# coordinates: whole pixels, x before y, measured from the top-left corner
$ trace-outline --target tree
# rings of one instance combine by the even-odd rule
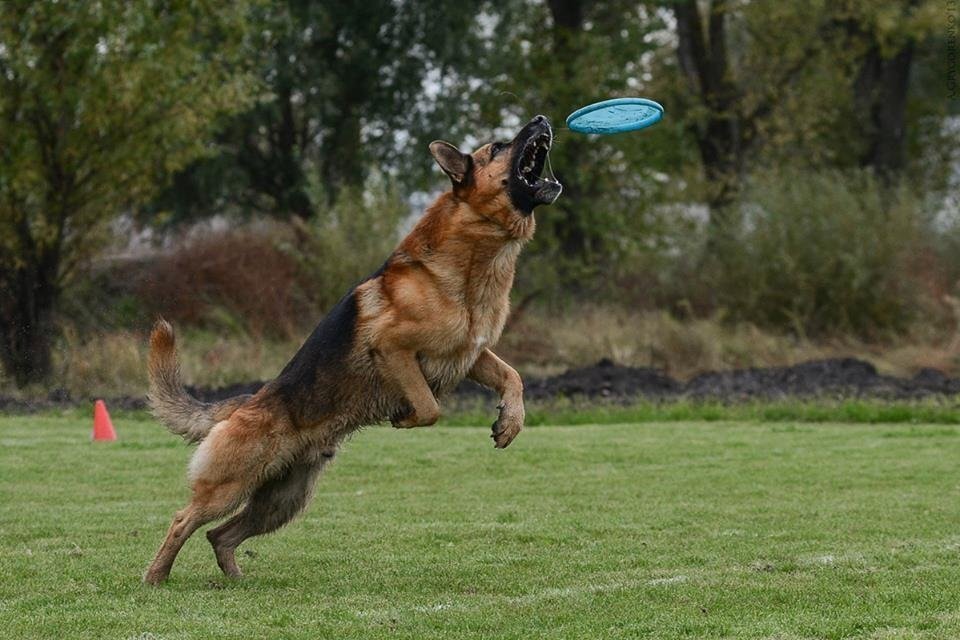
[[[689,108],[689,127],[698,147],[703,170],[709,189],[707,198],[714,226],[723,224],[726,210],[738,196],[748,154],[760,140],[764,122],[785,98],[803,72],[816,61],[826,44],[828,22],[820,3],[781,3],[776,6],[759,3],[740,5],[724,0],[709,0],[704,4],[694,0],[679,0],[672,4],[677,36],[676,57],[686,82],[687,94],[694,102]],[[735,38],[739,55],[731,55],[728,41]]]
[[[218,139],[222,154],[192,166],[177,178],[178,190],[166,192],[155,208],[174,209],[182,219],[207,211],[212,198],[243,211],[281,217],[312,217],[316,204],[310,196],[311,187],[319,186],[329,206],[341,190],[361,188],[372,166],[391,169],[415,156],[423,157],[427,141],[416,135],[440,130],[460,114],[438,111],[423,96],[425,74],[467,65],[475,45],[473,33],[477,7],[468,3],[378,0],[355,2],[351,0],[287,0],[258,6],[250,18],[255,28],[246,54],[258,63],[260,75],[270,94],[252,108],[234,117]],[[212,182],[217,188],[198,200],[192,196]],[[414,137],[406,145],[398,143],[398,132],[407,139],[412,131]]]
[[[545,288],[561,284],[579,287],[589,272],[602,270],[616,261],[619,250],[637,234],[624,234],[625,226],[636,230],[651,182],[649,172],[657,167],[658,131],[647,132],[641,145],[634,136],[589,137],[564,131],[564,118],[572,111],[592,101],[622,95],[634,95],[642,70],[638,60],[657,45],[644,39],[647,34],[662,27],[662,21],[636,2],[617,1],[551,0],[539,3],[514,0],[497,7],[492,50],[477,73],[486,80],[469,93],[472,100],[484,106],[480,121],[497,125],[509,121],[523,122],[539,112],[552,117],[556,138],[551,154],[551,165],[565,189],[562,197],[539,217],[537,241],[530,251],[530,259],[548,264],[552,283],[544,283]]]
[[[918,45],[937,30],[940,6],[929,0],[888,0],[883,2],[859,0],[846,0],[833,7],[837,22],[844,30],[843,46],[852,53],[854,66],[852,84],[855,116],[861,125],[860,167],[871,169],[886,182],[894,181],[904,169],[907,132],[907,102],[911,73]]]
[[[66,3],[53,0],[9,0],[0,5],[0,362],[19,386],[48,379],[52,371],[51,347],[55,334],[55,311],[59,294],[75,266],[86,258],[96,235],[115,214],[152,196],[170,173],[208,151],[207,143],[217,117],[247,106],[253,82],[237,65],[238,44],[243,32],[244,3],[218,3],[205,0],[108,0]]]
[[[676,21],[677,60],[686,82],[686,97],[689,128],[696,141],[706,182],[712,222],[722,223],[726,209],[737,197],[750,158],[761,156],[764,145],[782,144],[784,155],[810,154],[816,160],[845,166],[849,146],[859,150],[853,163],[890,179],[903,168],[907,124],[906,110],[911,66],[916,46],[936,27],[936,12],[932,0],[846,0],[839,2],[734,3],[727,0],[678,0],[670,4]]]

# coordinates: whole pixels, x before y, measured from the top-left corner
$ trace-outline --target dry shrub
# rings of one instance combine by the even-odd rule
[[[146,364],[146,336],[127,331],[121,331],[84,339],[72,328],[68,326],[64,330],[54,355],[55,369],[58,373],[56,385],[65,388],[73,398],[81,398],[126,395],[145,395],[147,385]]]
[[[302,271],[295,258],[279,247],[289,230],[279,226],[266,229],[248,229],[203,233],[143,266],[136,285],[137,295],[152,314],[162,316],[178,324],[243,330],[258,335],[288,337],[298,334],[314,317],[313,307],[304,296]]]
[[[782,171],[759,176],[751,183],[745,206],[733,213],[730,223],[716,239],[705,279],[716,292],[718,302],[733,318],[803,335],[851,335],[866,337],[904,331],[915,317],[920,291],[908,270],[910,257],[915,254],[922,237],[922,204],[907,188],[889,189],[866,173]]]
[[[283,245],[283,250],[294,259],[309,284],[309,298],[324,312],[335,304],[344,293],[383,264],[398,243],[401,223],[410,213],[408,204],[387,186],[373,185],[364,193],[348,189],[343,191],[334,204],[313,219],[306,221],[295,219],[291,225],[295,232],[290,242]]]
[[[502,341],[502,349],[509,358],[516,357],[529,364],[528,369],[551,373],[570,367],[592,364],[606,356],[621,364],[656,367],[676,377],[685,377],[701,371],[738,367],[785,364],[823,355],[823,351],[811,344],[793,337],[765,332],[748,323],[729,324],[716,317],[707,319],[681,320],[665,312],[649,311],[631,311],[615,306],[592,306],[585,309],[550,317],[542,310],[527,315],[513,325]]]
[[[879,341],[915,333],[920,324],[928,334],[950,331],[951,316],[943,296],[956,293],[960,270],[960,228],[945,230],[930,224],[932,199],[920,197],[909,185],[886,186],[867,173],[781,169],[757,173],[750,178],[742,200],[725,212],[725,224],[710,225],[695,207],[677,205],[663,209],[671,218],[645,250],[638,251],[610,271],[611,288],[601,297],[638,309],[667,309],[677,316],[697,318],[721,317],[730,322],[754,324],[771,332],[813,337],[823,341],[839,338]]]
[[[99,335],[82,336],[69,326],[64,332],[54,355],[58,386],[68,391],[72,398],[108,397],[124,395],[143,396],[147,389],[146,365],[148,342],[146,333],[121,331]],[[253,339],[240,335],[225,337],[210,331],[178,330],[178,349],[183,368],[184,379],[187,384],[214,387],[273,378],[300,345],[298,339],[272,340]]]
[[[201,386],[217,387],[240,382],[267,380],[275,377],[296,351],[305,335],[301,335],[287,339],[257,339],[244,336],[225,336],[209,332],[189,331],[178,341],[185,382]]]
[[[767,331],[745,323],[732,324],[717,318],[683,321],[665,313],[596,306],[559,314],[532,307],[508,328],[495,351],[528,375],[556,374],[570,367],[590,365],[607,356],[623,364],[655,367],[683,380],[703,371],[753,366],[781,366],[817,358],[852,356],[870,360],[883,372],[907,377],[923,367],[933,367],[955,376],[960,370],[960,301],[956,301],[956,329],[938,334],[912,334],[888,343],[864,343],[849,338],[813,341]],[[141,332],[121,331],[83,337],[68,327],[55,354],[57,383],[76,398],[145,394],[147,335]],[[215,386],[273,378],[298,347],[300,337],[288,339],[256,339],[236,334],[226,336],[210,331],[180,328],[178,342],[186,383],[207,386]]]
[[[617,306],[594,306],[558,314],[539,309],[529,311],[509,327],[496,351],[527,373],[554,374],[567,368],[592,364],[607,357],[626,365],[656,367],[682,380],[703,371],[748,367],[784,366],[807,360],[831,357],[857,357],[870,360],[883,372],[904,376],[911,375],[922,367],[933,367],[952,374],[960,370],[960,306],[958,302],[958,330],[938,333],[913,334],[882,343],[863,342],[850,337],[813,340],[763,329],[745,322],[728,322],[718,316],[704,319],[680,320],[668,313],[652,311],[629,311]]]

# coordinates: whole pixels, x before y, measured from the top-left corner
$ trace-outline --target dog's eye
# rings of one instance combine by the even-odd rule
[[[504,143],[496,142],[491,144],[491,159],[495,158],[506,146]]]

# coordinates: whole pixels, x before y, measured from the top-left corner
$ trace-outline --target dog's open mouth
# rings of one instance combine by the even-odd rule
[[[551,132],[547,131],[528,140],[522,152],[518,170],[518,176],[526,185],[532,188],[536,187],[546,163],[547,156],[551,146],[552,138]]]
[[[548,161],[548,156],[553,140],[552,130],[547,119],[541,115],[531,121],[518,135],[514,143],[514,148],[522,144],[519,153],[515,157],[513,183],[511,194],[515,204],[523,211],[530,212],[535,206],[553,203],[561,193],[562,187],[555,178],[542,176]]]

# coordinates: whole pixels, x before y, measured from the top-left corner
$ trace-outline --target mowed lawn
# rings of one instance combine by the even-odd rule
[[[950,426],[727,423],[665,423],[529,428],[505,451],[493,450],[487,428],[367,429],[345,445],[305,515],[277,534],[248,541],[237,555],[247,576],[235,582],[221,576],[202,532],[188,542],[167,585],[154,589],[139,582],[175,511],[186,501],[185,464],[192,450],[149,419],[115,418],[120,442],[92,444],[87,416],[7,417],[0,418],[0,638],[960,638],[960,430]]]

